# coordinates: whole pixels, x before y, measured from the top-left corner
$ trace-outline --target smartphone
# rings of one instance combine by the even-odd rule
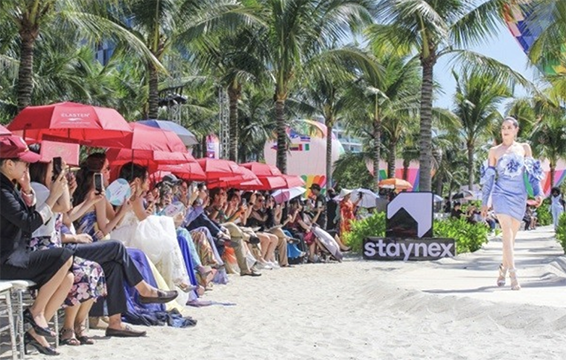
[[[53,172],[52,181],[55,181],[60,175],[62,171],[62,158],[60,157],[54,157],[53,160]]]
[[[244,198],[241,199],[241,204],[244,206],[248,205],[247,204],[247,200]]]
[[[102,173],[95,173],[93,179],[94,183],[94,187],[96,195],[102,194],[103,190],[103,180]]]

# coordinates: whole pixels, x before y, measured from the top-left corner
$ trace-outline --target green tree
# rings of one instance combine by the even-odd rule
[[[71,27],[83,36],[83,40],[87,39],[94,43],[104,38],[113,40],[120,43],[126,44],[138,54],[142,54],[149,61],[158,66],[157,60],[151,56],[142,42],[118,24],[110,20],[111,16],[108,12],[118,1],[112,0],[95,0],[91,1],[81,0],[24,0],[20,1],[12,0],[0,1],[0,23],[4,24],[8,23],[7,28],[16,28],[18,32],[19,49],[18,54],[19,65],[17,83],[17,105],[20,110],[32,103],[34,61],[36,43],[45,29],[49,25],[55,25],[59,28]]]
[[[462,76],[453,71],[453,75],[456,81],[456,91],[454,97],[454,113],[458,120],[457,128],[463,139],[465,144],[468,158],[467,166],[468,172],[468,183],[469,189],[473,189],[474,179],[474,157],[476,148],[480,140],[490,133],[502,119],[502,115],[499,113],[498,108],[502,101],[512,96],[512,93],[508,86],[500,81],[499,78],[486,73],[476,71],[474,72],[465,72]]]
[[[301,66],[314,57],[319,56],[322,50],[330,47],[329,45],[342,41],[348,37],[349,33],[347,29],[349,25],[356,26],[372,22],[370,11],[372,1],[364,0],[266,0],[260,2],[261,6],[261,21],[265,24],[264,37],[269,53],[267,62],[275,87],[274,95],[275,107],[275,118],[277,126],[277,166],[284,174],[287,169],[286,163],[287,147],[285,104],[290,94],[295,88],[301,72]],[[334,51],[327,55],[328,62],[341,55],[339,51]]]
[[[470,63],[481,64],[483,68],[504,78],[517,80],[524,84],[529,82],[508,67],[494,60],[466,50],[469,45],[483,41],[496,32],[497,25],[503,22],[505,8],[512,0],[381,0],[378,6],[378,22],[367,29],[367,34],[375,46],[382,46],[402,52],[416,52],[422,67],[422,76],[420,110],[420,136],[419,140],[420,156],[420,191],[431,191],[431,174],[433,157],[432,150],[432,132],[433,72],[434,67],[440,57],[450,55]]]

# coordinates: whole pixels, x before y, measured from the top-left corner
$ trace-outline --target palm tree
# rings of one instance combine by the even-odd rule
[[[275,116],[277,127],[277,166],[284,174],[287,170],[286,161],[286,125],[285,104],[299,77],[302,64],[320,54],[321,50],[332,44],[345,40],[349,34],[346,28],[350,25],[358,26],[372,22],[370,11],[372,2],[368,0],[268,0],[259,2],[262,8],[259,12],[261,19],[265,26],[263,35],[269,51],[269,57],[267,61],[275,87],[274,95],[275,107]],[[329,61],[339,55],[340,51],[332,51],[329,56]]]
[[[356,102],[355,107],[364,113],[360,118],[356,113],[352,114],[354,123],[362,121],[361,127],[367,129],[358,135],[363,136],[363,133],[370,134],[373,142],[372,151],[372,158],[374,169],[374,184],[376,188],[379,181],[379,162],[381,154],[382,125],[390,121],[395,122],[403,118],[407,118],[417,113],[419,104],[418,91],[419,76],[418,71],[418,63],[414,60],[407,61],[407,59],[377,47],[373,55],[381,67],[381,76],[362,76],[352,90],[350,95]],[[393,130],[390,126],[387,130]]]
[[[506,66],[492,59],[464,50],[468,45],[477,43],[496,33],[498,23],[502,23],[505,6],[512,0],[381,0],[378,6],[378,23],[368,28],[366,32],[375,46],[388,47],[404,53],[415,52],[422,66],[422,76],[420,110],[420,138],[419,142],[420,154],[420,191],[431,191],[432,149],[432,132],[433,70],[439,58],[446,55],[452,55],[469,63],[481,64],[483,68],[508,79],[512,78],[526,85],[528,82],[521,76]]]
[[[484,136],[488,135],[496,125],[503,118],[497,109],[501,102],[513,94],[506,84],[502,83],[498,78],[486,73],[476,71],[474,72],[465,72],[462,77],[453,71],[453,75],[456,81],[456,91],[454,97],[454,113],[459,120],[457,129],[464,139],[466,147],[468,159],[467,165],[468,171],[468,184],[470,191],[474,183],[474,154],[479,141]]]
[[[249,83],[257,84],[265,79],[267,71],[262,60],[266,58],[264,45],[257,36],[257,28],[251,25],[240,27],[237,32],[229,31],[213,36],[204,37],[191,46],[194,55],[193,62],[217,78],[221,87],[227,91],[229,102],[229,160],[238,161],[238,150],[241,145],[239,139],[240,128],[238,123],[239,117],[239,103],[242,97],[244,86]]]
[[[554,187],[554,180],[557,162],[562,158],[566,158],[566,112],[562,110],[560,115],[556,114],[542,117],[534,127],[531,139],[534,148],[538,155],[549,160],[550,174],[550,183],[551,187]]]
[[[72,27],[82,35],[83,39],[88,39],[92,42],[101,41],[103,37],[125,44],[137,53],[141,54],[153,64],[159,66],[158,62],[154,59],[143,44],[134,36],[116,23],[110,20],[109,9],[119,1],[113,0],[26,0],[22,1],[0,1],[0,20],[2,24],[9,23],[17,28],[20,46],[19,51],[19,66],[17,82],[17,105],[20,110],[32,103],[35,45],[45,28],[50,25],[55,25],[59,28]]]
[[[167,53],[175,46],[185,49],[190,42],[200,38],[204,34],[224,28],[233,30],[237,25],[253,18],[252,13],[253,8],[243,6],[239,1],[227,0],[131,0],[121,7],[122,25],[134,34],[144,43],[155,58],[163,61]],[[159,105],[159,69],[154,62],[146,62],[147,68],[148,95],[146,108],[147,118],[157,118]],[[191,54],[186,54],[187,60]]]

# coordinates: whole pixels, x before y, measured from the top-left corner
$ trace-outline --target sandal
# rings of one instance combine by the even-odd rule
[[[62,345],[77,346],[81,345],[81,343],[75,336],[74,330],[72,329],[61,328],[60,333],[60,338],[59,343]],[[70,333],[71,333],[71,337],[65,338],[64,339],[64,335]]]
[[[521,287],[518,281],[515,268],[511,268],[513,269],[509,269],[509,274],[511,281],[511,290],[520,290],[521,288]]]
[[[95,343],[94,342],[91,338],[86,335],[84,335],[85,330],[86,332],[86,328],[84,325],[80,325],[80,326],[75,328],[75,334],[77,339],[80,343],[82,345],[92,345]]]
[[[503,267],[503,264],[500,264],[499,269],[499,274],[497,280],[497,286],[500,287],[505,286],[506,280],[506,275],[507,269]]]

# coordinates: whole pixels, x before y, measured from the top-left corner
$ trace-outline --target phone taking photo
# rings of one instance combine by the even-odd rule
[[[60,175],[62,171],[62,158],[60,157],[54,157],[53,160],[53,172],[52,181],[55,181]]]
[[[95,173],[93,177],[95,193],[98,195],[102,194],[103,190],[103,180],[102,173]]]

